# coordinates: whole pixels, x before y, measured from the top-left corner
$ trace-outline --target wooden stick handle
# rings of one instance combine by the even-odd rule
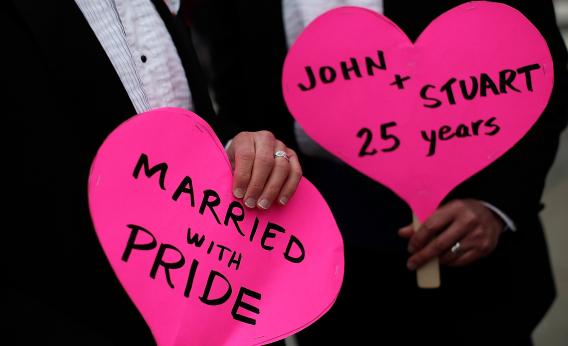
[[[417,277],[417,281],[418,287],[423,288],[440,288],[440,275],[438,258],[436,257],[421,267],[417,269],[416,273]],[[415,232],[419,230],[420,224],[419,219],[413,214],[413,224]]]

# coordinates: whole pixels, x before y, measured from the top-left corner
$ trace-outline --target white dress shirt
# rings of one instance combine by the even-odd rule
[[[176,48],[163,21],[150,0],[75,0],[99,41],[116,71],[132,102],[137,113],[143,112],[155,108],[168,106],[189,109],[193,108],[190,91],[184,70]],[[165,1],[172,13],[176,13],[179,8],[179,1],[175,0]]]

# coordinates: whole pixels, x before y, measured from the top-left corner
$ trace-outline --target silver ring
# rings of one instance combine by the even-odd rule
[[[456,242],[451,248],[450,251],[454,254],[458,254],[461,248],[461,246],[460,242]]]
[[[286,159],[288,161],[289,161],[289,157],[284,151],[280,150],[274,153],[274,158],[276,158],[280,157]]]

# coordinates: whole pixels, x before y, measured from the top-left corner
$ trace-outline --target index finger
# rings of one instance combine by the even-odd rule
[[[240,199],[244,197],[247,187],[251,178],[251,174],[255,156],[254,147],[254,141],[252,136],[241,136],[233,141],[231,147],[234,152],[234,166],[233,189],[234,196]]]
[[[408,248],[411,253],[418,251],[428,244],[435,236],[443,231],[446,227],[452,223],[455,218],[455,207],[450,203],[441,207],[429,218],[424,222],[410,239]]]
[[[246,206],[253,209],[256,205],[259,197],[265,186],[274,166],[274,149],[277,142],[271,132],[261,131],[255,134],[254,139],[255,154],[251,177],[247,187],[244,199]]]
[[[458,222],[453,222],[446,230],[434,239],[433,239],[422,249],[414,254],[408,261],[408,268],[415,268],[420,267],[425,264],[433,258],[438,256],[450,250],[451,246],[461,239],[469,230],[468,226]]]

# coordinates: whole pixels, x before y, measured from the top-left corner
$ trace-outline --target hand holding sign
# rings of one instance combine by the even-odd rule
[[[223,148],[209,126],[195,114],[179,109],[160,109],[137,116],[122,125],[109,136],[101,147],[93,164],[89,182],[89,199],[92,217],[99,240],[118,278],[150,327],[158,345],[257,345],[281,339],[309,325],[328,310],[337,296],[343,277],[343,243],[333,217],[323,198],[309,182],[302,180],[297,191],[286,207],[275,206],[267,211],[246,208],[233,196],[231,168]]]
[[[515,144],[531,128],[545,108],[553,86],[553,69],[552,60],[545,41],[538,31],[520,12],[504,4],[476,1],[456,7],[434,20],[413,44],[394,23],[383,16],[361,8],[348,7],[332,10],[316,19],[302,34],[291,49],[284,65],[283,78],[284,97],[291,112],[307,133],[322,146],[356,169],[393,190],[410,205],[420,222],[426,220],[453,188],[495,160]]]

